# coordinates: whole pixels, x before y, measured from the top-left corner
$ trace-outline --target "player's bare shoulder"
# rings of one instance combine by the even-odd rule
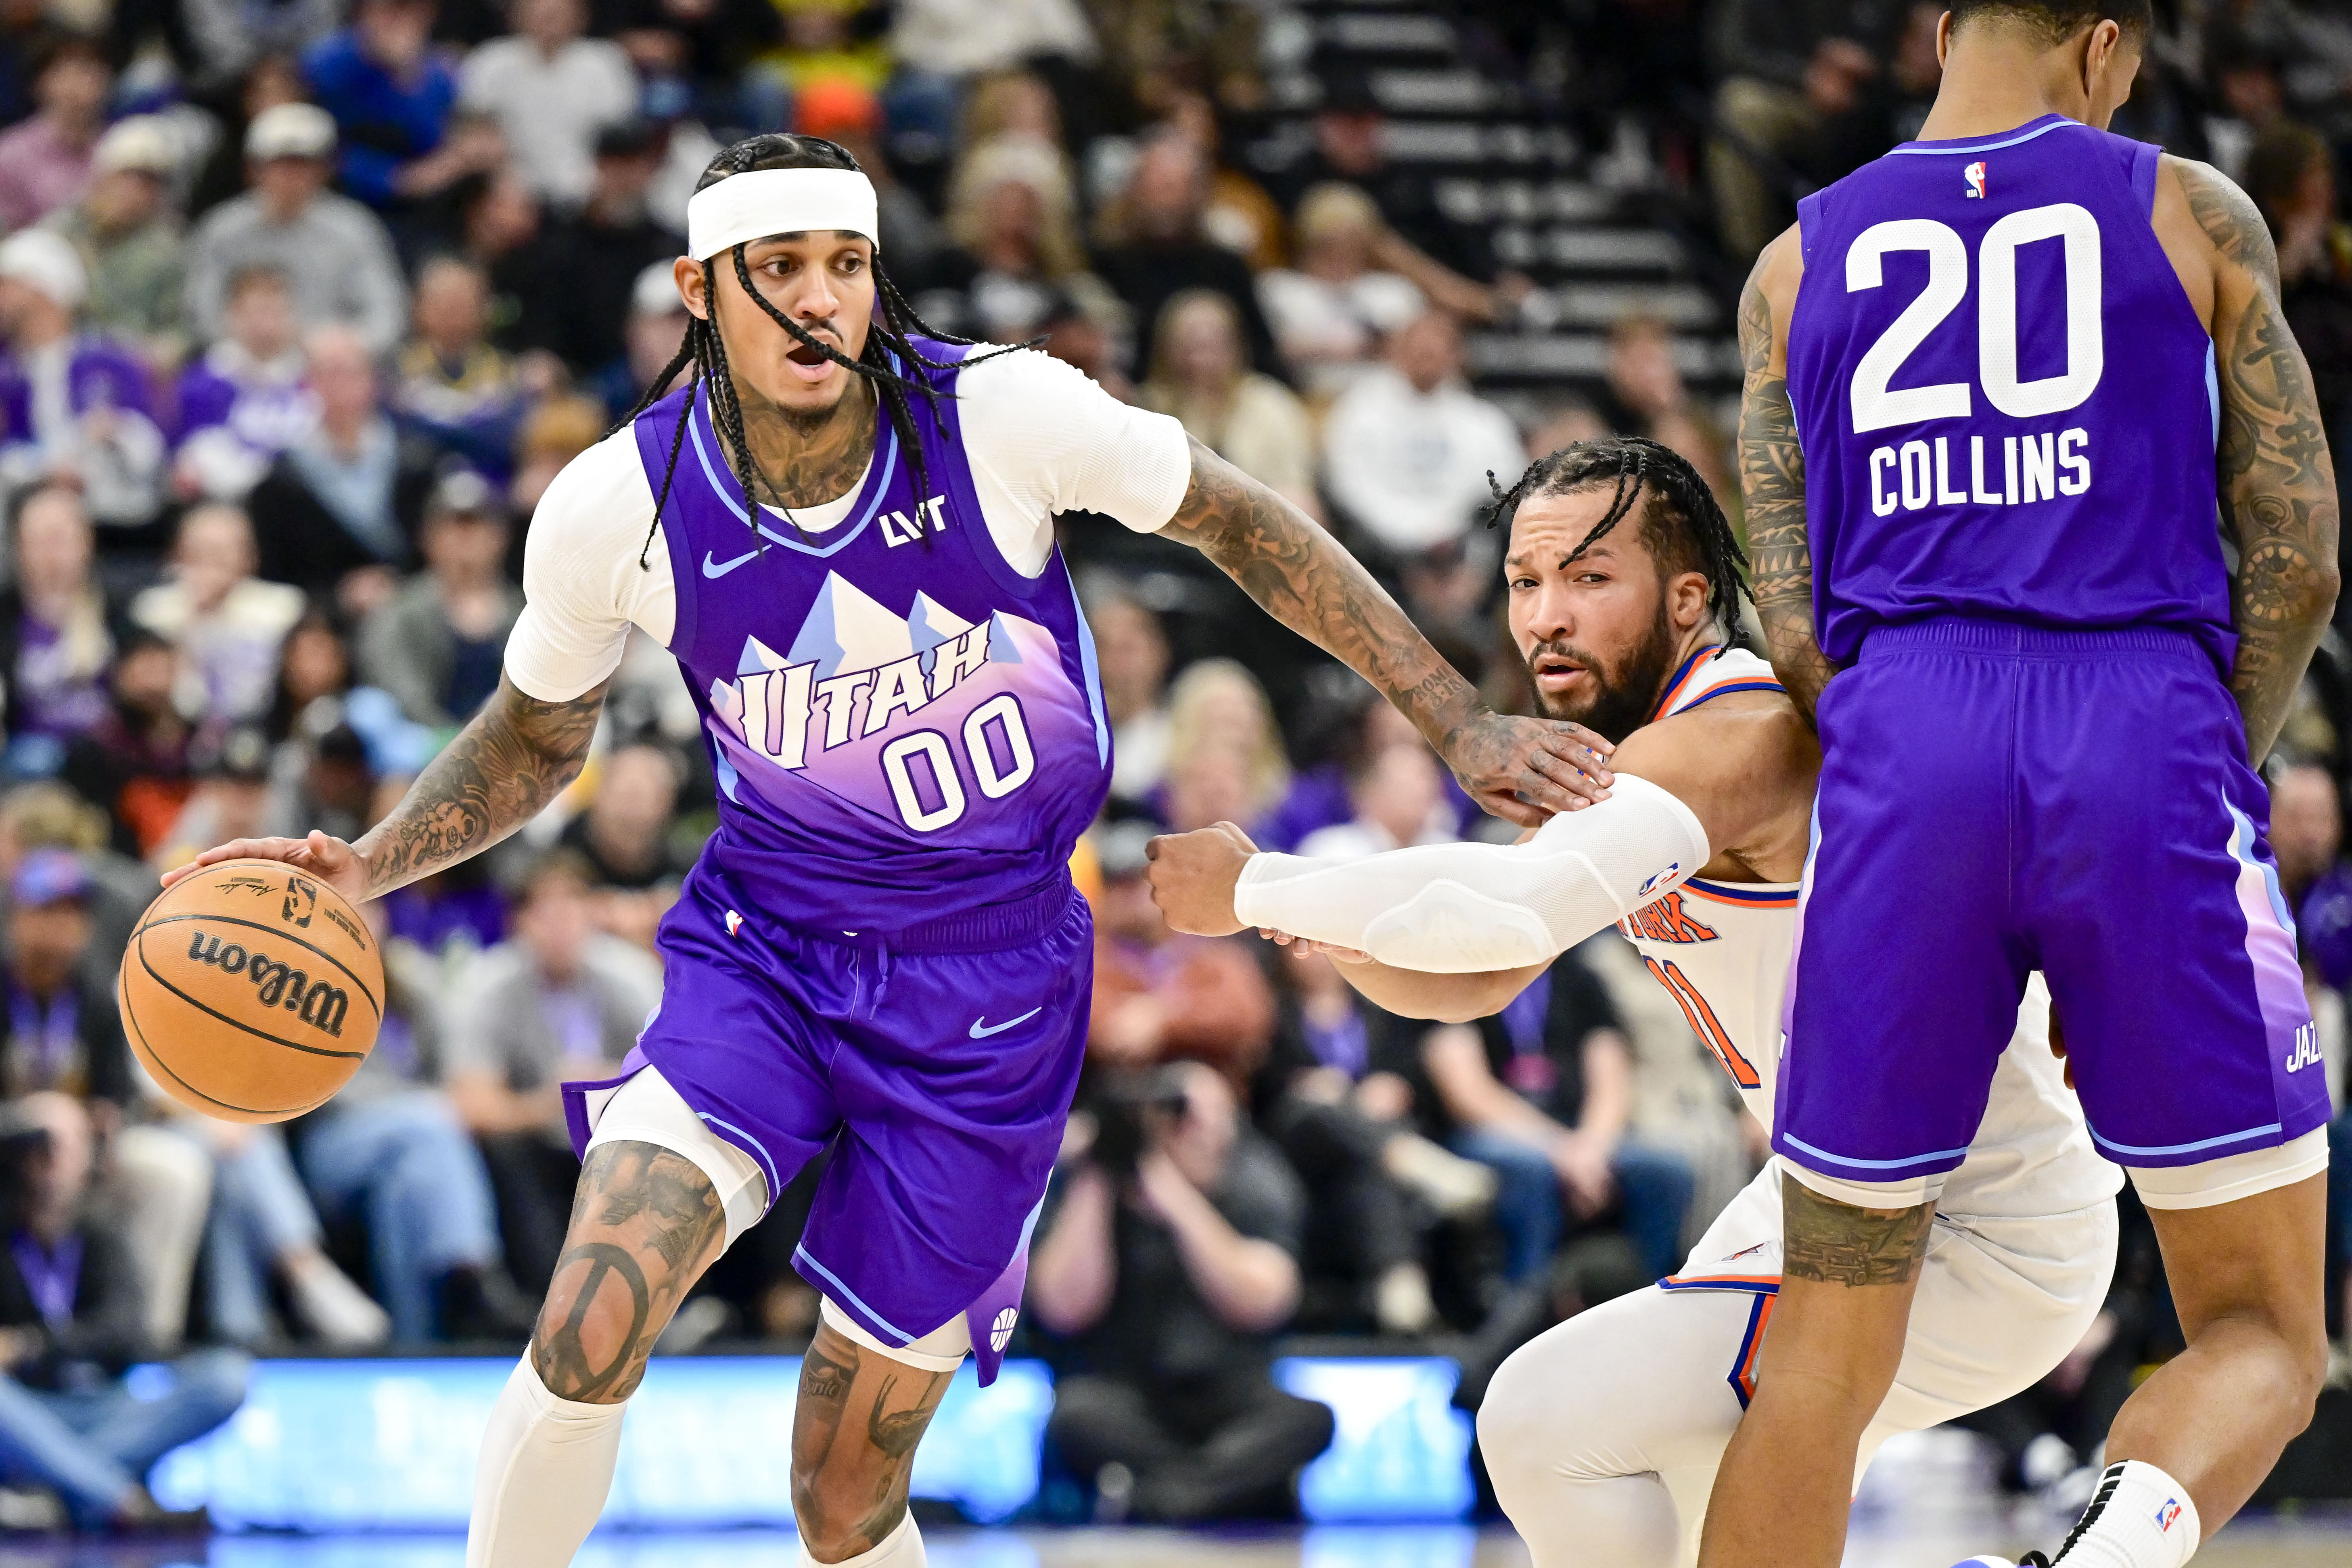
[[[2228,176],[2210,164],[2168,153],[2161,156],[2151,222],[2159,241],[2179,275],[2192,307],[2210,330],[2230,290],[2259,288],[2276,292],[2278,268],[2275,246],[2268,226],[2252,199]]]
[[[1717,852],[1760,872],[1779,866],[1792,847],[1800,863],[1821,757],[1819,741],[1792,700],[1780,690],[1731,692],[1645,726],[1628,736],[1610,760],[1615,771],[1645,778],[1674,795],[1700,816]]]
[[[1769,243],[1759,255],[1745,283],[1739,303],[1738,326],[1744,353],[1754,354],[1769,349],[1775,361],[1786,343],[1789,321],[1804,272],[1800,226],[1792,224]]]

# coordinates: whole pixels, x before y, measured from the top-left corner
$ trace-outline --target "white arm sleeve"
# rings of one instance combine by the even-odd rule
[[[665,535],[656,531],[647,542],[655,502],[630,429],[625,429],[577,456],[558,474],[538,505],[525,545],[525,607],[509,639],[504,658],[506,673],[525,694],[545,701],[571,701],[610,677],[618,667],[633,623],[666,647],[675,630],[675,594]]]
[[[1471,844],[1418,847],[1343,862],[1261,852],[1246,863],[1234,893],[1235,913],[1244,922],[1360,950],[1393,967],[1428,973],[1479,973],[1543,963],[1682,882],[1707,862],[1710,847],[1696,814],[1668,792],[1640,777],[1619,774],[1610,799],[1584,810],[1555,816],[1526,844],[1507,847]]]
[[[1014,568],[1032,577],[1041,572],[1054,542],[1053,516],[1081,510],[1108,515],[1136,532],[1153,532],[1168,524],[1190,489],[1192,458],[1186,432],[1175,418],[1121,403],[1077,369],[1036,350],[989,358],[961,374],[958,384],[960,414],[976,494],[1001,550]]]

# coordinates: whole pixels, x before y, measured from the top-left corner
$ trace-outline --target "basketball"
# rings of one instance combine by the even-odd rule
[[[378,946],[355,909],[330,885],[281,862],[246,859],[208,866],[164,891],[146,910],[125,953],[121,971],[121,1013],[131,1048],[159,1086],[184,1105],[211,1117],[244,1122],[276,1122],[299,1115],[324,1102],[353,1076],[373,1045],[381,1022],[384,976]]]

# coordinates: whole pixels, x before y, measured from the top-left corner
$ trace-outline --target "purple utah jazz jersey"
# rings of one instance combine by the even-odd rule
[[[719,826],[701,862],[770,917],[813,931],[892,932],[1017,899],[1056,881],[1108,789],[1109,745],[1092,642],[1057,551],[1038,578],[1024,577],[1001,556],[980,510],[955,415],[953,371],[934,374],[942,395],[936,417],[920,396],[911,398],[931,493],[917,497],[913,467],[887,419],[879,421],[872,468],[842,524],[804,539],[774,512],[763,512],[756,538],[703,398],[697,396],[663,517],[677,596],[674,652],[701,711],[720,790]],[[640,454],[656,494],[688,394],[663,398],[635,423]],[[961,348],[918,341],[933,359],[957,360]]]
[[[1800,205],[1804,273],[1789,329],[1788,381],[1802,447],[1820,641],[1832,658],[1851,663],[1873,626],[1958,615],[2062,628],[2174,627],[2192,634],[2224,669],[2235,647],[2216,504],[2218,403],[2210,342],[2151,227],[2159,150],[2053,115],[1993,136],[1904,144]]]

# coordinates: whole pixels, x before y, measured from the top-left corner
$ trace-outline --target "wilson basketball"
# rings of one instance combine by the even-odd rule
[[[161,1088],[185,1106],[216,1119],[270,1123],[292,1118],[320,1105],[352,1078],[372,1047],[381,1023],[384,977],[377,943],[356,910],[340,893],[316,878],[274,860],[235,860],[205,868],[169,889],[149,907],[127,949],[121,971],[122,1017],[132,1049]]]

